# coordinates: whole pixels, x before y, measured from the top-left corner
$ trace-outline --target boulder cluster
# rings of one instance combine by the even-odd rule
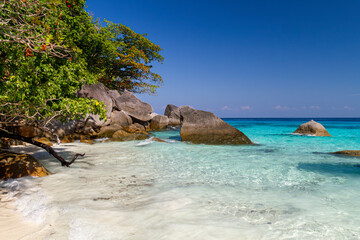
[[[102,84],[94,84],[90,85],[84,85],[76,94],[81,97],[95,99],[104,103],[106,111],[106,119],[100,119],[100,115],[90,115],[84,120],[62,123],[56,120],[50,124],[49,128],[53,134],[46,133],[39,129],[31,127],[20,127],[14,131],[20,135],[27,137],[37,137],[38,141],[51,145],[51,141],[59,140],[63,143],[73,142],[75,140],[91,144],[95,138],[108,138],[114,141],[143,140],[150,137],[149,131],[156,131],[165,129],[169,126],[181,126],[181,137],[183,141],[195,143],[214,144],[252,144],[252,142],[241,132],[223,121],[212,113],[194,109],[188,106],[184,106],[180,108],[172,104],[168,104],[163,115],[155,114],[151,105],[142,101],[129,91],[125,91],[121,94],[118,92],[107,88]],[[53,139],[55,135],[57,139]]]

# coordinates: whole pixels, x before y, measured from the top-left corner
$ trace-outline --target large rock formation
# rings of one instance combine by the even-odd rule
[[[50,174],[35,158],[30,155],[25,154],[21,154],[10,152],[0,151],[0,180],[6,180],[10,178],[17,178],[27,176],[36,176],[41,177],[46,176]]]
[[[113,100],[111,96],[109,94],[109,90],[101,83],[97,84],[85,85],[78,91],[78,95],[81,97],[95,99],[100,101],[104,103],[105,104],[107,121],[105,119],[101,120],[99,115],[91,115],[93,119],[94,119],[96,124],[100,126],[109,124],[109,119],[110,121],[111,114],[113,107]]]
[[[110,124],[110,125],[114,125],[127,126],[132,124],[133,122],[131,118],[123,111],[114,111],[111,113]]]
[[[324,136],[328,136],[331,137],[331,136],[328,132],[323,125],[313,120],[312,120],[308,122],[300,125],[296,130],[294,133],[306,135]]]
[[[147,103],[143,102],[139,99],[132,93],[128,91],[125,90],[121,95],[114,99],[115,105],[116,108],[125,112],[136,121],[142,122],[146,122],[152,119],[151,113],[153,112],[153,109],[151,105]]]
[[[164,115],[168,117],[169,121],[168,125],[172,125],[174,126],[179,125],[181,124],[180,109],[180,108],[174,105],[170,104],[168,104],[165,110]]]
[[[169,120],[167,116],[161,115],[157,115],[151,119],[150,125],[152,130],[157,130],[164,129],[168,126],[169,122]]]
[[[251,140],[245,135],[240,131],[226,123],[212,113],[204,111],[196,110],[188,106],[183,106],[180,110],[181,118],[183,119],[182,126],[180,133],[182,141],[187,141],[198,144],[202,143],[207,144],[252,144]]]
[[[333,152],[330,154],[335,154],[339,155],[350,156],[360,157],[360,150],[345,150],[341,151]]]

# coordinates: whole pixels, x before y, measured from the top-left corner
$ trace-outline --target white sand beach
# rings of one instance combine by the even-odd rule
[[[39,230],[39,226],[35,224],[25,221],[20,213],[16,212],[15,207],[12,203],[12,200],[8,198],[7,194],[5,190],[0,189],[0,227],[1,239],[11,240],[24,239],[31,239],[31,235]]]

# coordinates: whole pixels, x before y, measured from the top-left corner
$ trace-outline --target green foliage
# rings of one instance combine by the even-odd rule
[[[136,92],[144,92],[153,93],[162,81],[160,76],[150,71],[152,61],[163,61],[163,57],[159,54],[161,50],[159,46],[154,44],[143,35],[135,33],[129,28],[125,26],[108,22],[102,24],[94,21],[85,10],[85,0],[71,0],[67,1],[59,0],[7,0],[0,9],[0,121],[8,122],[14,119],[31,123],[45,122],[53,118],[65,120],[82,118],[91,113],[98,114],[104,118],[105,114],[104,105],[96,100],[79,98],[75,94],[83,85],[100,82],[104,83],[107,87],[121,91],[125,89]]]

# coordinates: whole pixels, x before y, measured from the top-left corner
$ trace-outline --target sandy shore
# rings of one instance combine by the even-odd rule
[[[26,239],[32,239],[31,235],[39,230],[39,226],[25,221],[20,213],[16,212],[14,205],[12,204],[12,200],[7,197],[6,189],[0,189],[0,238],[5,240]]]

